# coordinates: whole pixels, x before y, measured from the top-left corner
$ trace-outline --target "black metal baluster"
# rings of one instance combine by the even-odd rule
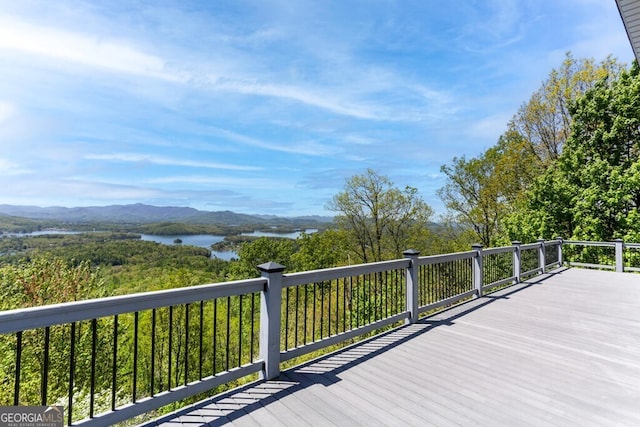
[[[304,342],[302,343],[306,344],[307,342],[307,329],[308,309],[308,285],[305,285],[304,292],[305,297],[304,308],[304,322],[303,320],[304,326],[304,336],[303,338]]]
[[[394,300],[395,305],[394,309],[394,313],[399,313],[400,299],[399,288],[400,290],[399,276],[401,276],[400,272],[396,269],[394,272],[394,291],[395,295]],[[423,276],[424,275],[420,274],[420,280],[419,284],[424,283],[423,280]],[[419,267],[420,270],[424,267]],[[424,293],[420,291],[421,295]]]
[[[217,317],[217,299],[214,299],[213,302],[214,305],[213,310],[213,375],[217,374],[217,368],[216,364],[217,358],[217,324],[218,326]]]
[[[347,283],[347,279],[343,278],[342,282],[343,306],[343,326],[342,331],[345,332],[346,330],[346,319],[347,315],[346,310],[346,299],[347,291],[346,293]]]
[[[320,314],[320,329],[319,338],[322,339],[324,335],[324,302],[325,288],[324,283],[321,283],[320,286],[321,295]]]
[[[294,343],[294,348],[298,347],[299,342],[298,339],[298,332],[299,325],[298,321],[299,313],[299,290],[300,286],[296,286],[295,289],[295,298],[296,302],[295,307],[294,333],[295,342]]]
[[[72,425],[73,402],[73,389],[75,370],[75,349],[76,327],[76,323],[72,322],[70,326],[70,346],[69,369],[69,379],[68,398],[68,402],[67,415],[68,419],[67,424]]]
[[[185,340],[184,363],[184,385],[186,386],[188,383],[188,365],[189,357],[188,359],[189,351],[189,308],[190,306],[188,302],[185,306]]]
[[[15,367],[16,365],[14,388],[14,406],[18,406],[19,404],[20,385],[21,375],[21,365],[22,343],[22,338],[23,332],[19,330],[16,334],[16,352]]]
[[[353,330],[353,313],[355,310],[355,306],[353,302],[353,276],[349,276],[349,330]]]
[[[242,335],[243,317],[243,296],[242,293],[239,297],[239,318],[238,325],[239,323],[238,338],[238,367],[242,366],[242,343],[243,339]]]
[[[135,403],[137,398],[137,382],[138,360],[138,352],[139,330],[139,312],[136,311],[134,314],[134,326],[133,361],[132,394],[132,402]]]
[[[420,266],[421,270],[421,276],[420,280],[422,287],[422,296],[424,305],[431,303],[431,296],[429,292],[429,274],[430,270],[429,265]]]
[[[430,265],[429,266],[429,278],[430,276],[429,285],[429,293],[431,297],[431,302],[437,302],[439,299],[437,291],[437,288],[435,280],[435,276],[436,264],[432,264]]]
[[[442,272],[444,264],[437,264],[437,267],[435,271],[436,275],[436,280],[435,278],[438,288],[438,300],[442,300],[443,299],[445,294],[444,283],[442,280]]]
[[[250,354],[250,362],[251,364],[254,360],[254,342],[255,336],[254,338],[255,310],[255,298],[256,294],[254,293],[252,294],[251,295],[251,331]],[[296,317],[296,322],[297,320],[297,315]]]
[[[389,316],[389,308],[388,304],[389,296],[389,288],[388,290],[389,282],[389,271],[385,271],[384,274],[384,279],[385,299],[385,304],[384,302],[385,308],[385,318]]]
[[[171,390],[172,376],[172,354],[173,332],[173,306],[169,306],[169,313],[168,330],[169,334],[168,343],[168,377],[167,386],[168,384],[167,390]]]
[[[312,326],[312,333],[311,342],[315,342],[315,334],[316,314],[316,283],[314,283],[313,286],[313,305]]]
[[[373,320],[374,322],[382,318],[382,314],[383,300],[382,302],[383,294],[383,287],[382,274],[383,273],[379,272],[374,275],[374,305],[376,309]]]
[[[286,350],[290,347],[288,347],[289,339],[288,335],[289,327],[289,300],[290,288],[288,287],[285,292],[285,323],[284,346],[284,350]]]
[[[373,303],[376,308],[373,318],[374,322],[382,318],[382,299],[384,291],[382,287],[383,286],[382,279],[382,274],[381,272],[374,275],[373,289],[374,291],[373,295],[374,299]]]
[[[50,328],[48,325],[45,330],[43,357],[43,370],[41,380],[41,405],[47,405],[48,374],[49,368],[49,357],[50,335]]]
[[[372,285],[371,276],[370,272],[367,276],[368,286],[368,324],[372,323],[373,311],[374,306],[373,306],[371,301],[372,293]]]
[[[340,292],[342,287],[340,278],[336,278],[335,281],[335,326],[334,335],[340,334],[340,321],[341,317],[340,304]],[[342,282],[343,283],[344,278]]]
[[[203,379],[203,332],[204,324],[203,326],[204,308],[204,301],[200,301],[199,322],[199,379]]]
[[[156,327],[156,311],[155,307],[152,311],[152,320],[151,343],[151,349],[150,384],[150,395],[154,397],[155,391],[155,357],[156,349],[155,345]]]
[[[331,293],[332,287],[332,281],[329,281],[328,286],[329,284],[328,304],[328,308],[327,312],[328,316],[328,322],[327,332],[328,330],[327,336],[331,336],[331,318],[332,314],[331,310],[332,306],[331,304],[332,300],[332,291]]]
[[[113,341],[112,368],[112,376],[111,399],[111,409],[115,411],[116,405],[117,376],[117,367],[118,329],[118,315],[114,315]]]
[[[227,311],[226,338],[226,350],[225,367],[225,371],[229,371],[229,364],[230,342],[230,306],[231,308],[230,301],[230,296],[228,296],[227,299]]]
[[[92,337],[91,363],[90,380],[90,402],[89,415],[92,419],[94,415],[95,391],[96,362],[97,350],[97,319],[92,319],[91,323]]]
[[[362,276],[357,276],[356,279],[356,296],[355,300],[356,312],[356,328],[360,326],[360,310],[361,312],[360,302],[362,297],[358,294],[360,289],[362,288],[360,285],[360,277]]]

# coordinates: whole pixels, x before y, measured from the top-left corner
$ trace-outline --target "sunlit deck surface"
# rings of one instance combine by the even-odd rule
[[[277,381],[258,382],[210,399],[149,425],[180,426],[224,425],[259,426],[338,425],[342,426],[437,425],[563,425],[640,425],[640,275],[580,269],[564,269],[497,292],[328,356],[282,373]]]

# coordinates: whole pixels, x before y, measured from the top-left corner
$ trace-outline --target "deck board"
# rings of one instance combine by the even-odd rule
[[[338,425],[358,426],[491,425],[640,425],[640,275],[572,268],[533,278],[529,281],[483,297],[304,365],[284,372],[277,381],[256,382],[213,398],[146,425],[200,426],[209,425],[265,426]]]

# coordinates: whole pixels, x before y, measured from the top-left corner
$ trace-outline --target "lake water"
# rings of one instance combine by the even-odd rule
[[[40,231],[36,231],[25,233],[5,233],[1,235],[5,236],[14,237],[31,236],[54,235],[80,234],[84,232],[77,231],[59,230],[42,230]]]
[[[181,245],[189,245],[207,248],[211,251],[212,257],[216,257],[227,261],[238,257],[237,253],[230,251],[215,251],[210,249],[212,244],[220,242],[224,240],[224,236],[209,234],[185,235],[160,235],[142,234],[141,239],[147,241],[152,241],[168,245],[175,245],[174,241],[179,238],[182,242]],[[302,233],[301,231],[288,233],[282,233],[255,231],[251,233],[242,233],[242,235],[260,237],[281,237],[295,239],[299,237]],[[304,231],[308,234],[319,231],[316,229],[309,229]]]
[[[211,245],[220,242],[224,240],[224,236],[209,234],[185,235],[159,235],[141,234],[141,240],[148,241],[152,241],[167,245],[175,245],[174,241],[179,238],[182,242],[181,245],[190,245],[205,248],[211,250],[211,257],[216,257],[227,261],[238,257],[236,253],[232,251],[215,251],[211,249]]]

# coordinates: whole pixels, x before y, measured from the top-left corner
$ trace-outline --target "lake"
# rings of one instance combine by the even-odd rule
[[[51,229],[53,230],[46,230],[36,231],[25,233],[7,233],[1,234],[2,236],[15,237],[31,236],[54,235],[80,234],[84,232],[77,231],[73,231],[63,230]]]
[[[152,241],[168,245],[175,245],[174,241],[179,238],[182,242],[181,245],[189,245],[207,248],[211,251],[212,257],[216,257],[227,261],[238,257],[237,253],[230,251],[216,251],[211,249],[212,244],[223,241],[225,236],[209,234],[183,235],[161,235],[141,234],[141,240]],[[282,233],[255,231],[251,233],[242,233],[242,235],[260,237],[281,237],[295,239],[299,237],[302,233],[301,231],[286,233]],[[304,231],[308,234],[319,231],[316,229],[308,229]]]
[[[236,253],[232,251],[215,251],[210,249],[212,244],[220,242],[224,240],[224,236],[209,234],[183,235],[161,235],[141,234],[141,240],[146,241],[152,241],[167,245],[175,245],[174,241],[179,238],[182,242],[181,245],[190,245],[205,248],[211,250],[211,257],[216,257],[227,261],[238,257]]]

